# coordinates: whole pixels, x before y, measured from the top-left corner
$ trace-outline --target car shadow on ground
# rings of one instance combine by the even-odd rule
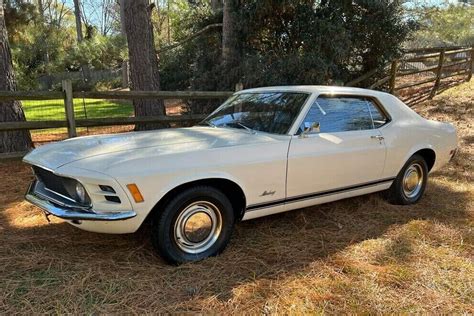
[[[299,274],[309,266],[321,263],[346,248],[366,240],[379,238],[392,228],[416,220],[431,220],[446,223],[455,223],[468,217],[470,203],[468,193],[456,189],[439,181],[430,181],[424,198],[415,206],[393,206],[384,201],[380,194],[372,194],[267,217],[237,224],[231,243],[221,256],[195,263],[182,265],[178,267],[168,265],[155,254],[149,241],[149,228],[145,227],[131,235],[109,235],[84,232],[56,219],[48,225],[39,210],[23,201],[22,192],[29,180],[29,172],[25,165],[15,162],[8,166],[18,173],[14,181],[10,179],[10,185],[2,185],[3,196],[0,201],[0,253],[4,266],[0,271],[0,278],[11,281],[0,288],[3,293],[3,305],[18,304],[20,310],[27,301],[30,307],[57,300],[56,306],[69,306],[64,297],[75,297],[77,304],[87,312],[102,306],[111,306],[112,311],[118,306],[134,306],[134,311],[153,309],[157,311],[188,310],[190,305],[200,310],[203,301],[216,300],[224,304],[233,298],[237,288],[260,280],[271,281]],[[29,288],[30,283],[41,285],[34,289]]]

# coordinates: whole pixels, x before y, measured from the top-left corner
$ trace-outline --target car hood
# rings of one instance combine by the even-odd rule
[[[160,130],[141,132],[133,132],[121,134],[103,135],[80,137],[41,146],[26,155],[23,160],[28,163],[53,170],[70,163],[92,157],[107,159],[119,153],[131,152],[135,155],[141,151],[145,154],[152,151],[154,155],[165,155],[224,147],[265,142],[274,139],[270,134],[262,133],[253,134],[243,130],[227,128],[197,127],[184,128]]]

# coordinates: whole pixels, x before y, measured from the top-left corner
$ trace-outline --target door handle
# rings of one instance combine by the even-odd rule
[[[384,137],[379,135],[373,135],[372,134],[371,139],[376,139],[380,141],[384,140]]]

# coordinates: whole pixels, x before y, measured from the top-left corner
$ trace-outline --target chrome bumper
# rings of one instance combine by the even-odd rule
[[[30,186],[24,198],[29,202],[38,207],[48,214],[67,220],[80,220],[103,221],[117,221],[124,220],[135,217],[136,215],[135,211],[117,212],[98,213],[90,209],[76,209],[72,207],[63,206],[53,202],[45,195],[35,191],[37,181],[34,181]]]

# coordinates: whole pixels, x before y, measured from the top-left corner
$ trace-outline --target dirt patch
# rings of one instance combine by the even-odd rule
[[[62,128],[58,129],[44,131],[44,130],[37,133],[32,133],[32,139],[35,145],[38,146],[46,143],[64,140],[68,138],[68,134],[66,129]],[[134,125],[126,125],[122,126],[109,126],[99,127],[81,128],[77,128],[77,135],[80,136],[107,134],[122,133],[129,132],[134,130]]]
[[[419,105],[414,109],[426,117],[452,122],[458,127],[460,151],[454,162],[431,176],[426,194],[419,204],[406,207],[389,205],[377,194],[355,198],[237,224],[230,246],[221,256],[196,263],[175,267],[167,265],[153,253],[146,228],[133,235],[103,235],[84,232],[55,219],[49,225],[39,210],[23,201],[23,193],[32,178],[28,167],[17,161],[0,162],[0,310],[4,313],[144,313],[169,312],[252,313],[267,314],[321,312],[338,313],[474,313],[474,207],[474,187],[472,179],[474,87],[472,83],[447,92],[426,103]]]

